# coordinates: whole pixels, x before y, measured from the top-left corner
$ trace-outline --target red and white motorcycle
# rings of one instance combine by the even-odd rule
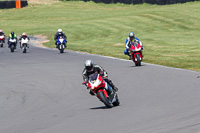
[[[5,35],[0,35],[0,47],[3,47],[3,43],[5,42]]]
[[[105,88],[107,86],[107,82],[105,82],[100,74],[94,73],[89,76],[88,88],[98,97],[100,101],[104,103],[106,106],[106,107],[110,108],[114,106],[118,106],[120,104],[117,93],[114,90],[109,96]],[[86,81],[82,83],[82,84],[86,84]]]
[[[143,59],[142,50],[142,48],[139,43],[135,42],[134,41],[131,45],[131,49],[130,47],[132,61],[134,62],[136,66],[141,66],[141,63]]]

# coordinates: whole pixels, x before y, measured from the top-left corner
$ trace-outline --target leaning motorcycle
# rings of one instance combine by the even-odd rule
[[[88,87],[99,99],[100,101],[104,103],[107,108],[110,108],[114,106],[118,106],[120,104],[117,93],[114,90],[109,96],[108,93],[105,88],[107,84],[100,74],[94,73],[89,76]],[[86,82],[81,83],[84,84],[86,84]]]
[[[29,42],[28,38],[22,38],[21,41],[21,48],[24,54],[25,52],[26,54],[28,47],[28,42]]]
[[[5,42],[5,35],[0,35],[0,47],[3,47],[3,43]]]
[[[16,48],[17,42],[16,38],[10,38],[9,41],[9,47],[12,53],[13,51],[14,53],[14,51]]]
[[[64,37],[58,37],[57,46],[57,47],[61,54],[62,52],[63,54],[65,47],[66,49],[65,45],[66,47],[66,39],[65,41]]]
[[[130,47],[132,61],[134,62],[136,66],[141,66],[141,63],[143,59],[142,51],[142,47],[138,44],[140,43],[133,42],[131,45],[131,49]]]

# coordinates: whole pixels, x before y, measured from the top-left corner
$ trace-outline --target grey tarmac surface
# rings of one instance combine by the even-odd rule
[[[28,49],[28,53],[24,54],[18,47],[13,54],[5,45],[4,48],[0,48],[0,133],[101,133],[105,132],[112,133],[200,133],[200,83],[199,72],[190,71],[165,67],[143,63],[141,67],[137,67],[130,61],[115,59],[69,51],[67,50],[64,54],[60,54],[58,50],[54,50],[39,48],[32,46]],[[84,65],[85,59],[91,59],[96,63],[101,65],[108,73],[113,82],[119,89],[118,94],[121,104],[120,106],[109,109],[105,108],[104,104],[99,101],[95,96],[91,96],[85,86],[82,85],[82,72]]]

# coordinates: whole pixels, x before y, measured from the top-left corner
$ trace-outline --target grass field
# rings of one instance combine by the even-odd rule
[[[135,32],[136,36],[143,42],[144,48],[144,62],[192,70],[200,71],[200,36],[199,38],[200,30],[200,2],[193,2],[181,4],[168,5],[164,6],[143,4],[139,5],[111,4],[98,4],[91,2],[61,2],[53,3],[49,2],[48,4],[31,4],[27,7],[22,9],[12,9],[0,10],[0,29],[3,29],[7,35],[12,31],[15,31],[18,35],[25,31],[30,35],[42,34],[48,36],[49,42],[44,45],[50,47],[55,47],[53,39],[54,35],[58,28],[62,28],[68,38],[68,49],[78,51],[82,51],[91,53],[128,59],[128,57],[123,54],[125,40],[128,36],[129,31]]]

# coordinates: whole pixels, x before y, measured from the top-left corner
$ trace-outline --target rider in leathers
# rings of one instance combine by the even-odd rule
[[[84,82],[85,80],[85,85],[88,86],[88,84],[89,76],[94,73],[96,73],[100,74],[103,78],[108,84],[108,88],[106,88],[109,95],[110,94],[112,93],[112,90],[116,91],[114,92],[118,91],[118,88],[113,84],[111,80],[108,79],[108,75],[106,71],[100,66],[96,64],[95,64],[90,60],[86,60],[85,65],[85,67],[82,74],[83,78]],[[93,95],[95,94],[90,90],[90,94]]]
[[[20,49],[22,47],[21,44],[21,40],[22,38],[25,39],[27,38],[29,41],[30,39],[25,32],[20,36],[19,41],[20,45]],[[28,43],[27,46],[29,49]]]
[[[62,33],[62,29],[58,29],[58,31],[55,35],[54,37],[56,48],[57,48],[58,37],[62,37],[60,36],[64,37],[64,38],[66,41],[67,44],[67,37],[63,31]],[[66,48],[66,44],[64,44],[65,46]]]
[[[139,43],[142,48],[143,51],[143,45],[141,41],[136,37],[135,36],[135,35],[132,31],[131,33],[130,31],[129,36],[126,40],[125,47],[127,48],[124,50],[124,54],[129,56],[129,59],[131,59],[131,56],[129,52],[131,47],[131,45],[134,41],[135,42]]]
[[[16,39],[16,43],[15,48],[16,49],[18,38],[17,40],[17,35],[13,32],[12,31],[8,38],[8,42],[7,42],[8,44],[8,48],[10,48],[9,40],[12,39]]]

